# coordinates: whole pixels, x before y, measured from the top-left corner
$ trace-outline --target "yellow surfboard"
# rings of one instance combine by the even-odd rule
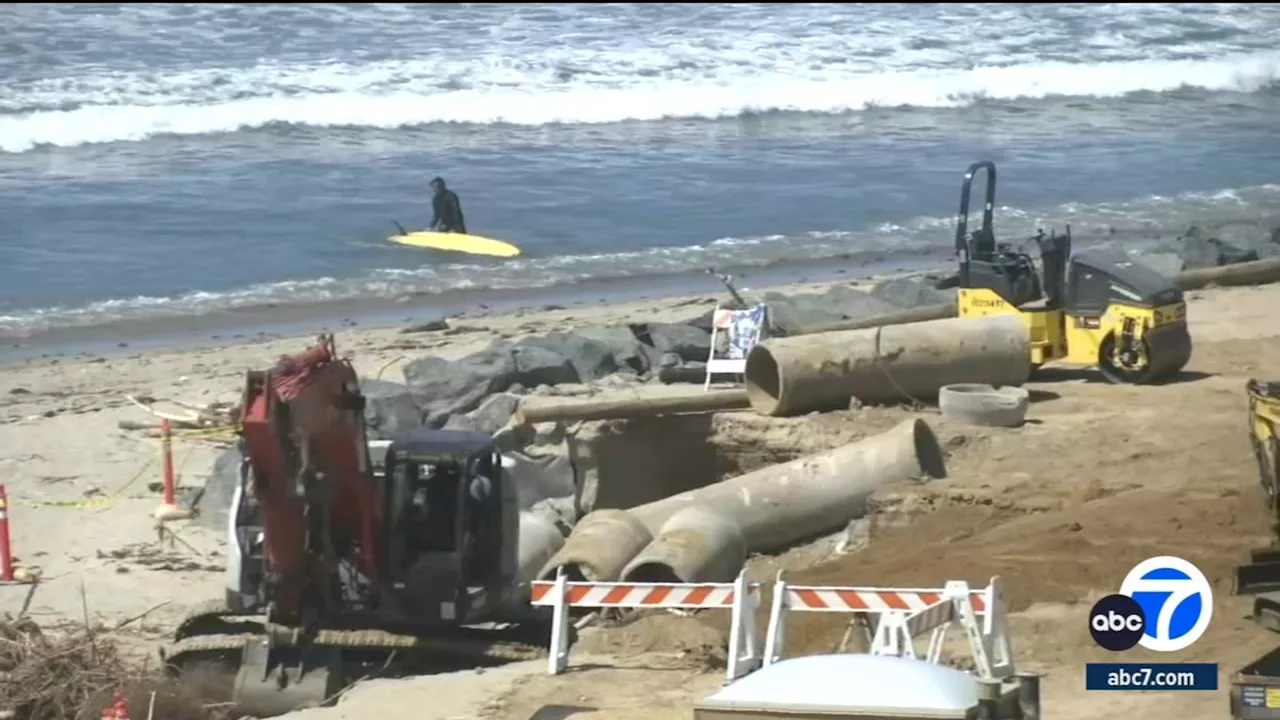
[[[504,241],[468,234],[425,231],[415,231],[395,235],[388,238],[392,242],[408,246],[481,255],[501,257],[515,257],[521,254],[520,248]]]

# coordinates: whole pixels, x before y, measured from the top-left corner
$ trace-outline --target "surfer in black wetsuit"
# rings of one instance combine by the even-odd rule
[[[439,176],[429,182],[433,192],[432,202],[433,208],[433,218],[430,229],[434,231],[445,232],[467,233],[463,213],[458,196],[452,191],[447,189],[445,181]]]

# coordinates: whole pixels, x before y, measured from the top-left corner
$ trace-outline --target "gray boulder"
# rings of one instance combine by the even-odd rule
[[[360,389],[365,398],[365,416],[369,439],[389,439],[401,432],[421,426],[423,422],[423,416],[413,395],[408,386],[393,382],[366,378],[360,380]]]
[[[819,295],[799,295],[789,296],[775,292],[767,292],[763,297],[763,301],[768,307],[771,328],[778,328],[785,332],[792,332],[808,325],[835,322],[845,319],[843,315],[825,304]]]
[[[819,297],[830,307],[843,316],[847,320],[858,320],[892,311],[897,308],[887,300],[846,285],[837,285],[830,288]]]
[[[820,294],[798,294],[789,296],[774,292],[766,293],[763,300],[768,306],[772,326],[785,334],[806,326],[861,319],[893,311],[895,307],[884,300],[846,285],[837,285]]]
[[[521,399],[518,395],[499,393],[490,396],[483,401],[477,409],[464,414],[451,416],[444,425],[445,429],[469,430],[482,432],[492,435],[507,426]]]
[[[1259,259],[1256,250],[1234,246],[1224,241],[1210,232],[1198,226],[1191,226],[1179,239],[1178,253],[1187,269],[1214,267],[1250,261]]]
[[[616,348],[605,342],[573,332],[554,332],[545,336],[524,338],[517,345],[524,347],[540,348],[556,353],[569,361],[575,371],[576,379],[567,382],[582,382],[614,372],[620,369],[616,355]],[[544,383],[525,383],[526,387]]]
[[[485,397],[510,387],[516,380],[518,369],[510,344],[496,340],[488,348],[455,361],[451,361],[434,356],[424,356],[405,365],[403,371],[406,382],[423,417],[425,425],[438,428],[453,414],[465,413],[477,408]]]
[[[656,364],[661,365],[666,355],[673,354],[683,361],[705,361],[709,354],[711,341],[710,330],[706,330],[686,324],[670,323],[644,323],[631,326],[632,334],[644,345],[653,349],[660,361]]]
[[[1134,254],[1133,259],[1166,277],[1175,278],[1184,268],[1184,263],[1182,258],[1178,253],[1164,252]]]
[[[712,330],[713,322],[714,309],[705,312],[700,315],[682,321],[677,324],[686,325],[707,333],[709,339]]]
[[[1239,249],[1244,252],[1253,251],[1259,259],[1280,257],[1280,217],[1266,217],[1256,220],[1227,222],[1214,228],[1212,234],[1227,246]]]
[[[529,345],[517,345],[512,351],[515,367],[513,381],[500,389],[505,390],[515,382],[527,386],[535,386],[543,384],[552,385],[580,382],[579,373],[572,361],[562,354],[548,348]]]
[[[705,383],[707,363],[703,362],[687,362],[678,366],[664,367],[658,371],[657,377],[660,382],[665,384],[680,383]]]
[[[597,327],[582,328],[573,332],[578,337],[598,343],[608,348],[616,367],[616,371],[630,371],[638,374],[648,372],[654,363],[653,359],[629,327],[624,326],[614,327]]]
[[[956,303],[956,293],[937,289],[936,283],[924,278],[894,278],[877,283],[870,291],[870,295],[885,302],[892,307],[884,312],[891,312],[895,309],[911,309],[925,306]]]

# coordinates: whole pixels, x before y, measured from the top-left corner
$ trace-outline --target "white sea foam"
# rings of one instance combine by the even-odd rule
[[[388,66],[377,72],[367,67],[350,74],[336,68],[319,68],[302,79],[276,82],[315,90],[238,99],[211,99],[206,87],[189,78],[168,80],[176,88],[142,103],[118,90],[102,93],[109,104],[88,104],[68,110],[42,110],[0,116],[0,149],[15,154],[43,145],[62,146],[141,140],[161,134],[190,135],[224,133],[279,124],[325,127],[397,128],[438,123],[541,125],[556,123],[595,124],[675,118],[719,119],[761,112],[844,113],[875,107],[958,107],[982,100],[1038,99],[1051,97],[1114,98],[1137,92],[1162,92],[1186,88],[1214,91],[1252,92],[1275,84],[1280,74],[1280,54],[1263,54],[1212,60],[1148,60],[1090,64],[1044,63],[1017,66],[860,73],[827,72],[815,77],[796,77],[778,73],[727,73],[718,78],[622,79],[557,83],[517,82],[459,89],[411,87],[416,82],[398,83],[381,92],[372,76],[393,76],[400,72]],[[202,100],[180,102],[183,87]]]
[[[36,147],[143,140],[162,134],[205,135],[284,124],[321,127],[397,128],[438,123],[541,125],[553,123],[596,124],[671,118],[716,119],[772,111],[831,114],[881,107],[957,107],[983,100],[1032,100],[1050,97],[1104,98],[1181,89],[1250,92],[1275,86],[1280,64],[1280,5],[878,6],[686,6],[674,9],[643,5],[401,6],[307,6],[199,5],[121,6],[111,13],[69,5],[0,7],[0,25],[10,26],[10,51],[0,59],[0,152],[19,153]]]

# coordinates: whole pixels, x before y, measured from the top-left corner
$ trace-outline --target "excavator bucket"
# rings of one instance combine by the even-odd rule
[[[339,647],[321,646],[271,648],[264,639],[246,642],[233,689],[234,712],[261,718],[278,716],[303,707],[319,706],[334,698],[342,687],[342,651]]]

